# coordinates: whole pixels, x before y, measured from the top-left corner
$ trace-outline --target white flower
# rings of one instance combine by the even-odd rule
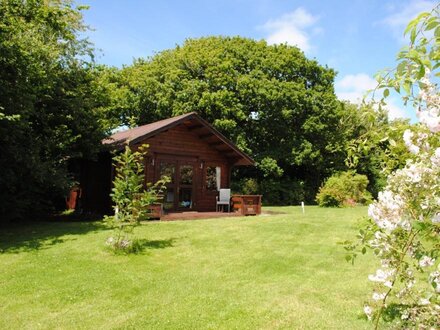
[[[371,307],[367,305],[365,305],[364,308],[364,312],[369,320],[373,319],[372,318],[372,315],[373,311]]]
[[[430,274],[429,279],[430,283],[435,287],[435,291],[438,293],[440,293],[440,273],[439,271],[435,271]]]
[[[384,293],[380,293],[374,292],[372,298],[372,299],[376,301],[383,300],[385,298],[386,294]]]
[[[440,166],[440,148],[437,148],[434,153],[431,157],[430,159],[433,165],[438,166]]]
[[[422,267],[432,266],[433,265],[435,260],[427,256],[423,256],[419,261],[419,265]]]
[[[407,173],[406,173],[411,182],[416,183],[420,182],[422,178],[421,173],[422,175],[422,169],[418,168],[416,165],[412,164],[407,168]]]
[[[378,269],[374,275],[369,275],[368,278],[371,281],[375,282],[379,282],[386,283],[388,278],[393,275],[395,271],[394,269],[389,269],[385,270],[381,269]]]
[[[368,214],[375,222],[379,227],[389,232],[393,231],[395,229],[399,226],[405,229],[409,229],[409,223],[407,223],[401,219],[402,215],[402,211],[405,205],[404,201],[400,195],[394,193],[389,190],[386,190],[378,193],[378,201],[370,205],[368,210]]]
[[[419,302],[420,305],[429,305],[430,303],[429,299],[423,298],[421,298]]]
[[[436,132],[440,132],[440,116],[438,115],[438,111],[435,111],[435,109],[429,109],[431,110],[419,111],[418,110],[417,115],[420,121],[426,125],[430,131],[436,133]]]
[[[436,224],[440,223],[440,213],[438,213],[432,218],[432,222]]]
[[[401,316],[401,319],[404,320],[408,319],[409,318],[409,314],[407,310],[404,310]]]
[[[407,129],[405,131],[403,135],[403,139],[409,151],[414,154],[418,154],[420,150],[420,148],[413,143],[412,140],[414,134],[411,130]]]
[[[408,145],[412,144],[412,138],[414,134],[413,133],[410,129],[406,129],[404,132],[403,137],[403,139],[406,145]]]

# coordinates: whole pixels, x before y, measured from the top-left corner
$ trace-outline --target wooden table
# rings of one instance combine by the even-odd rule
[[[234,212],[239,212],[243,215],[257,215],[261,214],[261,199],[262,195],[232,195],[232,199],[233,209]]]

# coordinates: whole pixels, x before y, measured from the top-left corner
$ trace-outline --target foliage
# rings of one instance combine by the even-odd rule
[[[258,167],[262,173],[264,178],[265,177],[270,177],[268,176],[277,177],[281,177],[283,174],[283,169],[281,169],[277,163],[277,161],[269,157],[266,157],[262,159],[258,165]]]
[[[401,328],[440,328],[440,245],[439,241],[440,229],[440,93],[435,82],[439,75],[440,61],[440,4],[429,13],[423,13],[409,23],[405,33],[410,35],[409,46],[404,48],[398,55],[396,69],[379,74],[379,88],[384,88],[383,97],[388,96],[390,87],[402,94],[404,102],[409,102],[416,108],[421,124],[420,130],[407,129],[403,135],[403,141],[413,156],[404,167],[391,174],[384,190],[379,194],[378,199],[369,209],[370,223],[360,231],[358,244],[348,244],[346,248],[353,252],[352,259],[356,254],[356,250],[359,246],[364,254],[369,247],[381,263],[381,267],[368,278],[376,284],[371,300],[363,308],[369,319],[374,319],[376,329],[381,320],[396,322]]]
[[[367,191],[368,179],[365,175],[361,175],[350,171],[346,172],[342,172],[334,175],[329,178],[320,189],[316,197],[318,205],[322,207],[330,207],[353,206],[359,204],[364,205],[370,203],[372,198],[371,194]]]
[[[146,329],[158,328],[177,329],[331,329],[371,330],[371,325],[361,316],[357,307],[367,286],[364,280],[373,265],[372,256],[353,267],[342,259],[343,254],[336,242],[356,234],[353,219],[366,215],[366,207],[330,209],[307,206],[305,215],[299,207],[266,207],[270,215],[255,217],[239,217],[190,221],[150,222],[136,228],[135,233],[144,248],[140,253],[116,256],[102,252],[102,242],[112,233],[101,221],[89,222],[60,222],[46,221],[7,227],[1,233],[0,252],[0,328],[15,330],[38,327],[64,329],[104,329],[123,328]]]
[[[260,192],[264,198],[264,203],[267,205],[298,205],[303,201],[308,200],[307,195],[308,192],[305,186],[304,182],[296,180],[285,178],[281,181],[275,179],[269,178],[263,178],[259,184],[260,188]]]
[[[243,179],[232,182],[232,189],[233,193],[238,194],[251,195],[258,194],[260,189],[257,180],[254,178],[243,178]]]
[[[255,172],[251,169],[242,173],[248,177],[251,172],[258,181],[262,178],[275,179],[280,184],[286,181],[304,181],[313,189],[312,200],[323,178],[344,167],[345,150],[340,128],[341,108],[335,96],[333,85],[335,74],[333,70],[320,65],[314,60],[308,60],[298,48],[285,45],[269,45],[265,42],[238,37],[207,37],[198,39],[189,39],[184,44],[173,49],[163,51],[148,59],[139,59],[119,72],[109,71],[102,80],[104,85],[108,81],[111,103],[103,109],[109,124],[120,125],[144,124],[188,112],[196,111],[257,161],[259,170]]]
[[[110,237],[106,243],[116,251],[123,251],[130,252],[136,249],[136,240],[131,237],[135,226],[139,224],[139,221],[148,219],[149,213],[149,206],[157,202],[165,187],[165,184],[170,181],[167,177],[162,178],[153,185],[149,184],[146,188],[144,184],[145,176],[144,159],[149,145],[142,145],[136,151],[132,151],[130,147],[126,146],[123,152],[114,156],[113,160],[116,173],[113,185],[111,197],[114,203],[115,214],[106,218],[116,230],[115,237]]]
[[[0,179],[0,220],[7,220],[24,217],[32,212],[33,218],[39,213],[52,208],[54,201],[62,199],[72,180],[68,173],[68,163],[73,159],[81,157],[93,157],[98,149],[104,133],[98,122],[98,115],[95,111],[94,82],[93,50],[87,40],[80,37],[80,33],[86,29],[81,17],[84,7],[76,7],[68,0],[50,1],[36,0],[32,1],[2,0],[0,4],[0,165],[2,172]]]
[[[345,102],[344,106],[345,112],[344,119],[343,130],[347,136],[346,141],[348,141],[346,148],[347,152],[346,164],[349,169],[354,170],[358,173],[366,175],[369,180],[368,190],[376,197],[379,191],[383,189],[386,183],[387,176],[393,171],[403,167],[408,159],[412,158],[412,154],[407,149],[401,138],[405,130],[410,128],[415,129],[415,125],[411,125],[407,119],[401,119],[389,120],[385,109],[375,107],[373,103],[364,103],[360,107]]]

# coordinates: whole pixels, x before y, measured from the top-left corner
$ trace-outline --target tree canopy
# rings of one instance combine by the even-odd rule
[[[232,140],[244,151],[252,155],[258,162],[258,176],[269,178],[295,178],[311,182],[315,190],[322,179],[336,168],[343,166],[344,152],[340,132],[341,107],[335,95],[333,85],[335,73],[332,69],[319,65],[315,60],[307,59],[298,48],[286,45],[269,45],[264,41],[257,41],[240,37],[206,37],[198,39],[189,39],[181,46],[161,52],[150,58],[137,60],[130,66],[125,67],[118,73],[113,71],[107,72],[106,79],[112,92],[111,103],[105,110],[110,125],[138,125],[189,112],[196,111]]]
[[[69,1],[53,1],[35,0],[31,1],[9,0],[1,0],[0,5],[0,166],[2,172],[0,179],[0,219],[8,219],[22,217],[31,212],[35,215],[39,210],[47,209],[57,196],[61,196],[71,180],[67,172],[68,160],[77,157],[92,156],[97,149],[102,135],[97,113],[93,111],[96,105],[94,74],[95,69],[92,61],[93,49],[86,39],[81,39],[78,34],[86,28],[82,20],[81,7],[76,7]]]

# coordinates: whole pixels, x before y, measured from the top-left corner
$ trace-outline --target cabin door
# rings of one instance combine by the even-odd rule
[[[169,159],[159,159],[158,173],[157,178],[166,175],[172,180],[167,184],[167,188],[164,197],[164,209],[167,211],[179,211],[192,210],[194,207],[194,200],[195,194],[194,194],[196,162],[182,159],[183,160]]]

